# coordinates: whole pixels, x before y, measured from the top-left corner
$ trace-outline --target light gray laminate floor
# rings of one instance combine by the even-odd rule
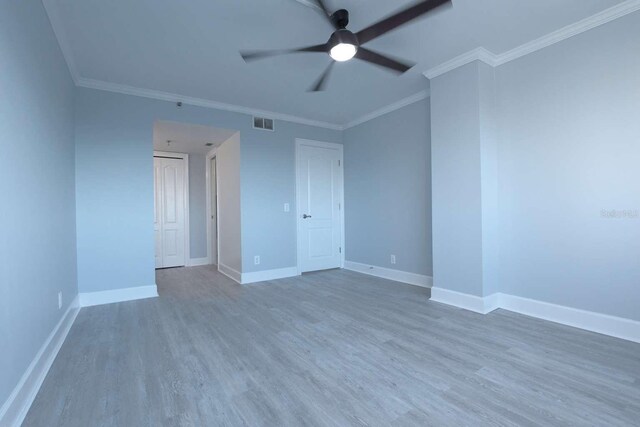
[[[159,298],[82,309],[24,422],[24,426],[352,426],[385,426],[582,425],[607,426],[640,425],[640,345],[503,311],[484,316],[427,301],[429,291],[347,271],[328,271],[254,285],[239,286],[210,267],[158,271]]]

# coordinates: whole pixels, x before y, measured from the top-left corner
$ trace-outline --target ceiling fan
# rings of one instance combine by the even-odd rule
[[[439,7],[451,2],[451,0],[423,0],[356,33],[352,32],[346,28],[349,23],[349,12],[343,8],[330,14],[324,0],[306,0],[316,5],[321,12],[335,29],[326,43],[317,45],[299,48],[264,51],[245,51],[240,54],[246,62],[284,54],[304,52],[318,52],[328,54],[333,60],[325,70],[309,91],[315,92],[322,91],[331,72],[336,62],[344,62],[356,58],[398,73],[404,73],[415,65],[386,56],[363,47],[362,45],[395,29]]]

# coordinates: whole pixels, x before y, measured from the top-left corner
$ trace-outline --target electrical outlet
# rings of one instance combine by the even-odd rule
[[[285,203],[284,206],[284,212],[290,212],[290,205],[289,203]]]
[[[254,256],[254,263],[255,265],[259,265],[261,261],[260,258],[260,256]]]
[[[390,261],[392,265],[393,263],[395,266],[396,262],[396,257],[395,255],[391,255],[390,257]]]
[[[58,292],[58,308],[61,309],[62,307],[63,300],[62,299],[62,292]]]

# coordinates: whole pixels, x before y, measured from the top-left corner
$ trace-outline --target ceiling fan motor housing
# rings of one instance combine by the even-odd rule
[[[339,29],[332,34],[329,40],[328,45],[331,47],[337,46],[339,44],[349,44],[355,46],[356,48],[360,46],[356,35],[350,31],[345,29]]]
[[[335,24],[338,29],[343,29],[347,27],[349,23],[349,12],[345,9],[341,9],[331,14],[331,19]]]

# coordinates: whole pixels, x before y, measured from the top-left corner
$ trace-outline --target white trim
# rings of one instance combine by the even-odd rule
[[[211,207],[211,181],[210,177],[211,173],[211,160],[216,157],[216,198],[218,197],[219,191],[217,174],[218,174],[217,152],[218,148],[224,144],[224,141],[220,146],[213,148],[206,156],[206,193],[207,235],[207,256],[210,264],[218,265],[220,257],[219,220],[219,199],[216,200],[216,244],[217,248],[216,253],[216,260],[213,259],[213,255],[211,250],[212,246]]]
[[[381,267],[360,263],[349,261],[345,261],[344,268],[345,269],[365,274],[390,280],[403,283],[427,288],[431,288],[433,281],[432,277],[408,272]]]
[[[159,151],[154,150],[154,157],[158,156],[163,157],[178,158],[183,160],[184,164],[184,220],[184,228],[185,226],[184,235],[184,266],[190,266],[190,202],[189,193],[190,195],[189,178],[189,154],[184,153]]]
[[[275,130],[275,120],[277,120],[340,131],[348,129],[429,97],[429,91],[422,91],[381,108],[358,118],[346,124],[338,124],[314,120],[286,114],[223,103],[200,98],[188,97],[182,95],[107,82],[79,77],[75,80],[78,87],[98,90],[171,102],[180,102],[184,104],[250,115],[253,122],[253,116],[266,117],[274,120],[274,132]]]
[[[379,117],[423,100],[429,97],[429,91],[425,90],[393,103],[374,111],[348,123],[343,126],[343,130],[351,128],[367,122]]]
[[[339,200],[340,206],[340,231],[341,235],[340,242],[341,251],[340,256],[340,268],[344,268],[346,248],[345,245],[345,212],[344,181],[344,148],[342,144],[319,141],[300,138],[296,138],[295,143],[295,151],[294,155],[295,169],[295,188],[296,240],[296,262],[297,274],[302,274],[299,261],[300,257],[300,239],[301,217],[301,212],[298,194],[298,184],[300,176],[300,172],[298,166],[298,160],[299,146],[304,145],[336,150],[339,152],[340,172],[340,196]]]
[[[481,61],[487,64],[496,67],[496,55],[483,48],[477,48],[468,52],[467,52],[441,64],[428,70],[423,73],[428,79],[432,79],[446,73],[475,61]]]
[[[73,82],[77,85],[80,78],[73,56],[71,46],[68,40],[66,33],[63,28],[62,22],[58,14],[58,10],[55,6],[55,0],[42,0],[42,2],[49,20],[51,26],[61,51],[70,73]]]
[[[236,270],[232,268],[221,263],[219,263],[218,266],[218,271],[236,282],[240,284],[242,283],[242,274]]]
[[[491,299],[458,292],[436,287],[433,287],[431,291],[431,300],[437,302],[461,308],[481,314],[486,314],[498,308],[495,303],[495,299]]]
[[[598,313],[515,296],[506,294],[499,294],[500,308],[514,312],[594,332],[640,343],[640,322],[634,320]]]
[[[104,291],[80,293],[79,296],[79,302],[81,307],[89,307],[99,305],[136,300],[150,298],[158,297],[157,287],[155,284],[150,286],[144,286],[127,288]]]
[[[516,48],[501,54],[497,58],[497,65],[501,65],[542,49],[582,33],[610,22],[634,12],[640,10],[640,0],[628,0],[621,3],[596,14],[539,38],[524,44]]]
[[[140,88],[119,84],[84,78],[77,79],[77,86],[87,88],[160,100],[174,102],[181,102],[184,104],[250,115],[251,116],[268,117],[273,119],[335,130],[343,130],[342,126],[331,123],[303,118],[296,116],[269,111],[262,110],[236,105],[223,103],[199,98],[183,96],[182,95],[148,89]]]
[[[246,273],[242,273],[241,278],[242,276],[241,283],[243,284],[247,284],[287,278],[297,276],[299,275],[297,267],[289,267],[285,268],[259,271]]]
[[[502,309],[545,320],[622,339],[640,343],[640,321],[633,320],[579,309],[501,293],[497,293],[484,297],[480,297],[439,288],[433,288],[431,300],[483,314],[487,314],[497,309]]]
[[[480,47],[463,54],[430,69],[423,73],[427,78],[431,79],[477,60],[484,62],[494,67],[502,65],[585,32],[632,13],[640,10],[640,0],[628,0],[582,20],[550,33],[537,39],[528,42],[501,54],[495,54],[484,48]]]
[[[202,258],[191,258],[188,263],[188,267],[202,266],[211,264],[209,257],[204,257]]]
[[[407,105],[407,102],[425,95],[421,92],[372,112],[343,125],[304,118],[296,116],[198,98],[184,96],[176,94],[80,77],[73,59],[72,50],[57,14],[55,0],[43,0],[44,6],[74,82],[79,87],[87,88],[172,102],[181,102],[185,104],[256,116],[268,117],[278,120],[341,131],[373,119]],[[527,43],[499,55],[494,54],[486,49],[479,47],[425,71],[423,74],[430,79],[477,60],[484,62],[495,67],[511,61],[627,15],[640,9],[640,0],[627,0],[617,5]]]
[[[80,309],[77,295],[60,320],[49,335],[40,349],[22,376],[20,380],[0,409],[0,425],[5,426],[17,427],[21,425],[43,382],[70,330]]]

